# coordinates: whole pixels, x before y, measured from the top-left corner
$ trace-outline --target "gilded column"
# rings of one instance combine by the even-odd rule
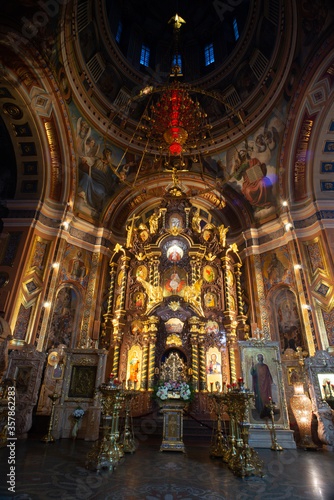
[[[191,269],[191,285],[192,285],[196,282],[197,278],[197,269],[195,257],[192,257],[192,260],[190,261]]]
[[[141,384],[141,390],[146,390],[147,388],[148,365],[148,357],[149,347],[148,342],[147,325],[145,325],[146,332],[144,333],[143,344],[143,354],[142,363]]]
[[[152,259],[150,259],[149,277],[149,283],[152,285],[154,285],[154,260]]]
[[[195,391],[198,392],[199,388],[199,372],[198,349],[198,317],[192,317],[188,320],[191,326],[190,329],[191,340],[192,352],[192,380]]]
[[[149,356],[148,379],[148,390],[152,391],[154,385],[155,363],[155,347],[156,341],[157,323],[159,322],[159,318],[152,315],[149,319]]]
[[[229,285],[227,277],[227,273],[228,267],[229,258],[225,256],[226,257],[222,257],[223,266],[224,284],[224,289],[225,307],[225,311],[228,312],[230,311],[230,304],[229,295],[230,297],[229,290]]]
[[[125,255],[121,257],[123,275],[122,278],[121,289],[120,300],[120,304],[119,308],[121,312],[125,310],[125,297],[126,291],[127,277],[130,257],[129,257]]]
[[[158,258],[154,258],[153,263],[154,272],[153,277],[153,285],[155,286],[159,286],[159,260]]]
[[[117,264],[118,263],[112,262],[109,263],[110,269],[110,284],[109,291],[107,308],[107,312],[104,316],[105,320],[105,323],[110,322],[112,318],[113,307],[113,303],[115,284],[115,280]]]
[[[206,391],[206,368],[205,351],[205,347],[203,343],[204,342],[205,330],[203,323],[200,327],[199,334],[199,342],[200,340],[199,347],[199,390],[202,392]]]
[[[246,323],[247,318],[244,314],[244,302],[242,297],[241,280],[241,268],[242,264],[238,263],[234,264],[234,268],[236,280],[237,297],[238,305],[238,317],[239,327],[238,325],[239,339],[245,338],[243,339],[248,341],[249,337],[248,330],[249,332],[249,327]]]
[[[236,280],[237,297],[238,303],[238,312],[239,314],[243,314],[243,309],[244,305],[242,297],[241,280],[241,269],[240,269],[242,264],[238,263],[234,265]]]
[[[160,212],[162,215],[162,227],[165,228],[166,226],[166,221],[165,219],[167,210],[166,208],[162,208],[161,207]]]
[[[237,383],[237,375],[236,366],[235,349],[237,348],[236,344],[237,338],[236,333],[237,321],[232,321],[229,325],[225,326],[225,328],[227,339],[227,344],[229,357],[230,379],[231,383]]]
[[[197,274],[196,281],[200,279],[201,277],[201,261],[199,258],[197,261]]]
[[[121,341],[120,336],[118,319],[114,319],[113,322],[113,343],[112,341],[113,347],[113,354],[112,373],[116,376],[118,376],[119,365],[120,351],[120,347]]]
[[[189,218],[190,210],[192,209],[188,208],[183,209],[185,210],[186,216],[186,220],[185,227],[187,228],[189,224]]]

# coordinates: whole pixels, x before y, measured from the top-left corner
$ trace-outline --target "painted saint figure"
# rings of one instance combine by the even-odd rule
[[[261,353],[257,355],[258,362],[255,366],[252,358],[251,376],[252,374],[253,389],[255,396],[255,406],[260,415],[260,417],[265,407],[265,406],[269,404],[269,398],[272,398],[272,393],[271,386],[273,382],[272,376],[269,369],[268,365],[264,363],[264,358]]]
[[[221,364],[217,361],[217,357],[216,353],[212,353],[210,362],[207,368],[207,372],[210,374],[221,374]]]

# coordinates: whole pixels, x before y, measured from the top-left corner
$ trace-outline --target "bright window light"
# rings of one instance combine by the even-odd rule
[[[239,35],[237,21],[235,18],[233,21],[233,25],[235,40],[237,41],[239,37]]]
[[[205,60],[205,65],[207,66],[215,62],[214,55],[213,45],[212,43],[208,45],[207,45],[204,50]]]
[[[182,69],[182,67],[181,56],[179,55],[174,55],[172,62],[172,66],[173,68],[176,64],[177,65]]]
[[[145,66],[148,67],[149,65],[150,50],[147,46],[143,45],[142,44],[141,56],[140,60],[140,64]]]

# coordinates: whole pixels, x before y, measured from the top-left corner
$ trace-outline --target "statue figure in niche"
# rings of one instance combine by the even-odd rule
[[[200,214],[200,210],[199,207],[193,216],[192,223],[192,228],[194,232],[201,233],[201,224],[200,226],[201,219]]]
[[[226,235],[229,229],[229,226],[225,227],[223,223],[222,225],[220,225],[218,229],[219,229],[220,245],[223,247],[227,246],[226,245]]]
[[[159,210],[158,214],[156,211],[150,216],[149,221],[150,233],[153,234],[157,232],[158,230],[159,218],[161,217],[161,213]]]

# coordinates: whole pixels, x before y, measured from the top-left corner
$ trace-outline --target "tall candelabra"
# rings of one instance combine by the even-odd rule
[[[216,457],[221,457],[225,461],[227,456],[228,448],[228,444],[223,432],[222,425],[223,410],[225,402],[225,396],[223,393],[216,391],[218,392],[212,392],[208,394],[209,398],[213,400],[214,404],[214,410],[216,417],[217,427],[213,430],[212,439],[211,437],[210,455]]]
[[[257,454],[254,449],[249,446],[248,441],[249,425],[246,420],[250,404],[254,399],[254,393],[244,388],[244,382],[240,379],[238,388],[234,383],[233,387],[228,386],[227,391],[223,393],[219,392],[219,386],[217,392],[212,392],[208,395],[220,404],[219,413],[222,416],[224,406],[229,418],[229,437],[228,442],[225,441],[221,430],[221,426],[217,425],[216,441],[218,445],[216,454],[211,451],[211,455],[217,456],[221,456],[233,473],[241,477],[256,475],[262,475],[263,462],[259,459]]]
[[[99,389],[101,393],[102,413],[102,439],[97,442],[87,456],[87,467],[91,469],[98,470],[104,468],[112,470],[116,467],[120,460],[125,455],[119,443],[119,415],[124,399],[124,391],[112,375],[107,383],[102,384]]]
[[[226,394],[226,410],[230,419],[230,448],[226,458],[227,463],[230,469],[237,475],[243,477],[257,474],[261,475],[262,471],[263,463],[258,457],[254,449],[249,446],[248,441],[248,436],[249,426],[246,421],[246,415],[250,402],[254,400],[254,394],[245,390],[239,389],[234,389]]]
[[[269,398],[269,404],[265,406],[267,407],[270,413],[271,421],[271,429],[270,431],[272,442],[271,450],[276,451],[282,451],[283,449],[278,443],[277,441],[275,425],[274,414],[274,410],[276,406],[274,402],[273,403],[272,398]]]
[[[134,436],[132,417],[131,410],[132,405],[134,398],[141,392],[139,391],[132,390],[128,390],[124,392],[125,406],[125,414],[124,429],[123,433],[121,437],[121,445],[124,453],[134,453],[136,448]]]
[[[52,403],[49,425],[47,434],[41,439],[42,442],[49,443],[53,443],[55,440],[53,436],[52,435],[53,424],[54,418],[55,404],[60,395],[56,391],[52,394],[47,395],[51,399]]]

